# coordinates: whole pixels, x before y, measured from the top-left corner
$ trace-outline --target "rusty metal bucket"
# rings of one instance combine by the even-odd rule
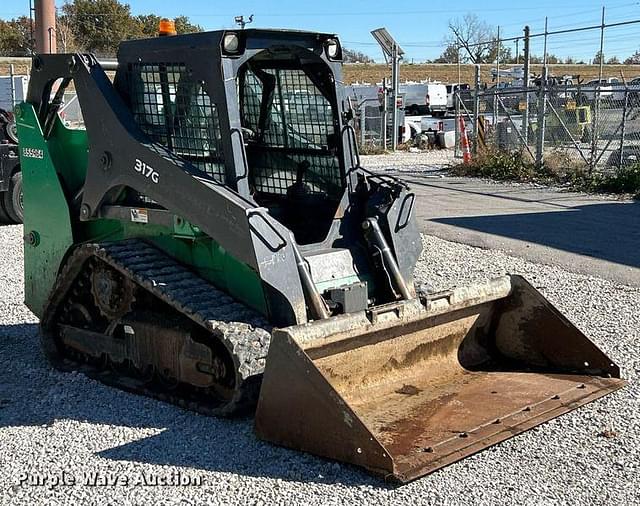
[[[255,420],[258,437],[274,443],[357,465],[388,478],[408,482],[592,401],[623,386],[618,367],[520,276],[507,276],[481,286],[459,289],[431,301],[426,309],[416,301],[366,314],[348,315],[274,331]]]

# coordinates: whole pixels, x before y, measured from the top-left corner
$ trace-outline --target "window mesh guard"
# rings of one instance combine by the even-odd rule
[[[288,188],[295,183],[299,165],[306,161],[310,165],[304,172],[303,180],[309,193],[339,196],[342,190],[341,174],[338,158],[328,147],[328,136],[335,134],[334,118],[331,104],[303,71],[298,69],[264,69],[256,72],[246,69],[242,93],[241,114],[243,127],[250,129],[255,136],[254,142],[249,144],[251,182],[256,191],[271,194],[286,194]],[[268,75],[274,80],[275,86],[262,126],[260,117],[262,101],[270,97],[263,95],[265,86],[258,76],[263,71],[269,82]]]
[[[217,108],[211,101],[200,82],[191,77],[184,64],[176,63],[146,63],[131,65],[129,79],[130,87],[129,91],[134,119],[139,127],[155,142],[163,145],[177,156],[189,162],[218,181],[224,182],[225,173],[219,120]]]

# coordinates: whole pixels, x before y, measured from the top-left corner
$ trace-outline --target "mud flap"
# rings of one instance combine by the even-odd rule
[[[456,290],[424,306],[415,300],[373,312],[342,316],[274,331],[269,351],[255,422],[258,436],[273,443],[361,466],[376,474],[402,482],[410,481],[529,429],[622,387],[619,370],[593,343],[520,276],[506,276],[486,284]]]

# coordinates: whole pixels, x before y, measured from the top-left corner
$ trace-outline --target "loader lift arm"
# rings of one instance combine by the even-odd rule
[[[295,270],[296,265],[292,246],[287,229],[270,217],[267,211],[227,186],[216,181],[159,144],[150,142],[137,126],[129,109],[125,105],[96,59],[91,55],[71,55],[51,55],[41,58],[29,89],[28,101],[36,106],[40,119],[46,124],[52,110],[55,118],[55,104],[47,100],[53,83],[58,79],[73,80],[83,112],[89,144],[87,172],[84,185],[76,191],[82,195],[79,219],[85,221],[103,217],[109,213],[110,196],[123,188],[133,189],[199,227],[237,259],[256,271],[277,300],[272,306],[275,321],[290,323],[307,321],[303,294],[297,285],[283,285],[287,278],[281,272]],[[154,172],[149,175],[135,169],[141,164]],[[278,255],[278,264],[269,260]]]

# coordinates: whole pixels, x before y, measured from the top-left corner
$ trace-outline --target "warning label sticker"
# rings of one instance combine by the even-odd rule
[[[133,208],[129,211],[131,212],[131,220],[132,222],[141,223],[148,223],[148,211],[147,209],[137,208]]]

